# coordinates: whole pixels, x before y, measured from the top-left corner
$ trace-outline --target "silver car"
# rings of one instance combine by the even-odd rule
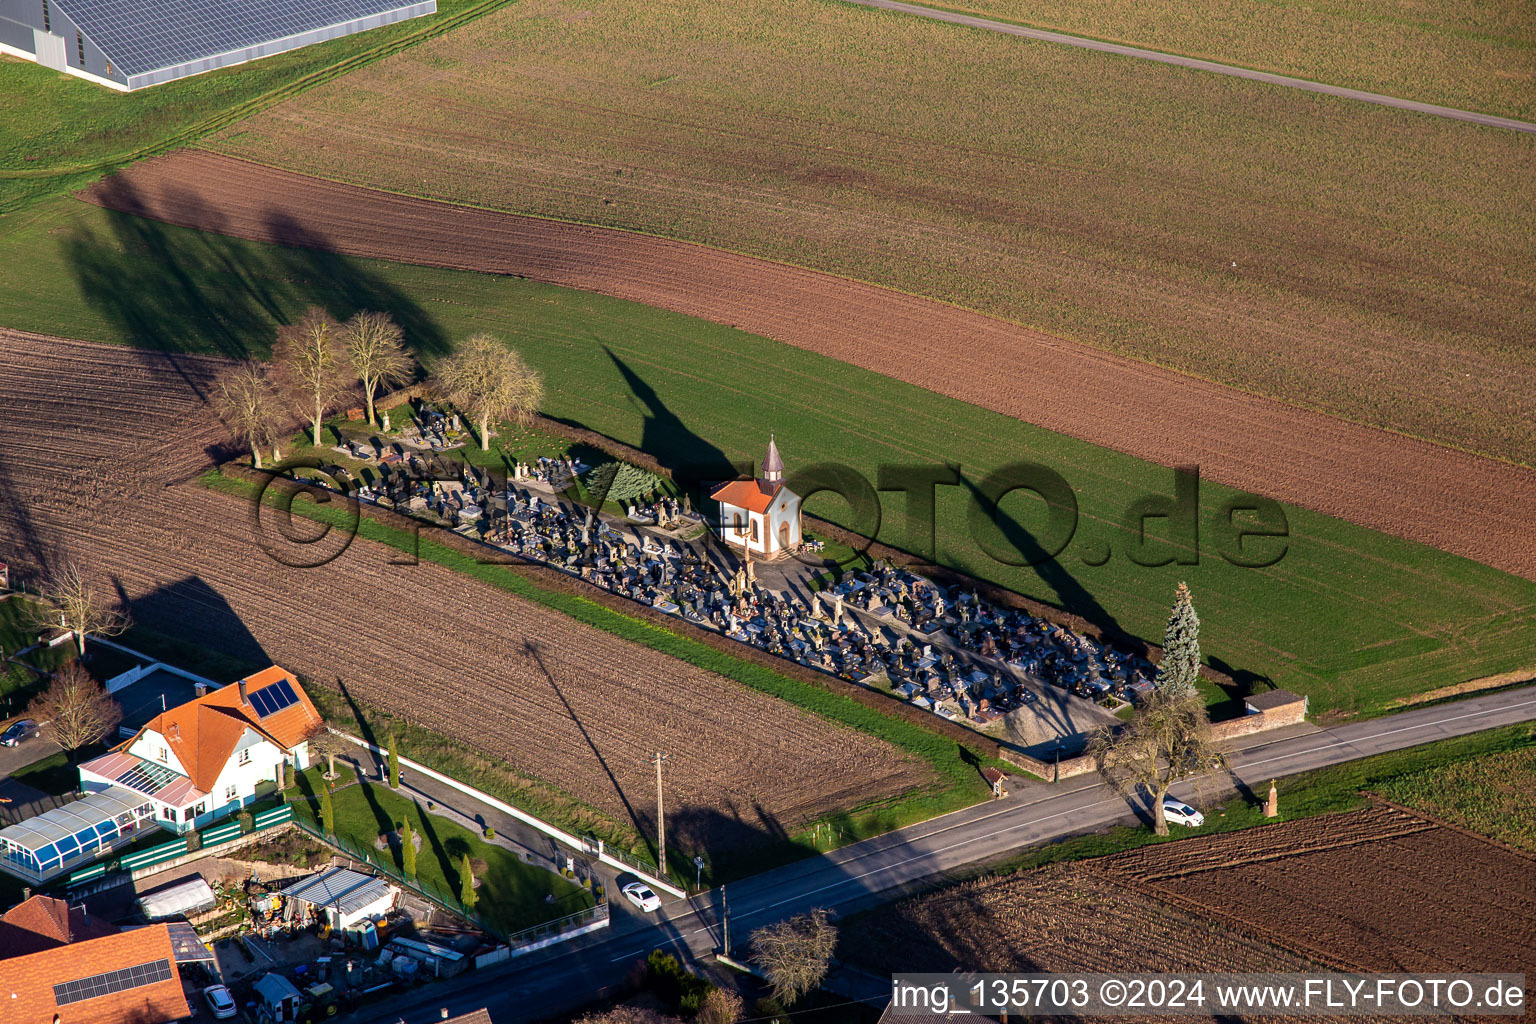
[[[30,719],[24,719],[13,723],[2,732],[0,732],[0,746],[13,747],[37,734],[39,730],[38,723]]]

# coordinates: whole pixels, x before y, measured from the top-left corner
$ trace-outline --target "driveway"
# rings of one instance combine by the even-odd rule
[[[7,778],[20,769],[58,752],[61,748],[53,739],[51,724],[45,723],[38,734],[15,747],[0,747],[0,778]],[[14,721],[25,716],[18,716],[0,724],[0,731]]]

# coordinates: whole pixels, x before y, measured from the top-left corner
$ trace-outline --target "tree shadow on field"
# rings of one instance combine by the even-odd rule
[[[208,353],[233,358],[266,357],[280,324],[295,321],[307,307],[317,304],[341,320],[364,308],[390,313],[406,332],[406,344],[420,354],[447,352],[447,339],[438,323],[414,300],[357,260],[331,251],[329,241],[280,213],[270,213],[264,229],[296,248],[245,241],[221,233],[232,228],[225,216],[192,191],[168,189],[152,201],[119,175],[98,184],[97,193],[105,207],[102,230],[81,224],[64,240],[62,248],[84,300],[128,345],[163,353]],[[148,216],[153,209],[198,228],[176,227]]]
[[[1145,650],[1145,644],[1122,629],[1116,618],[1107,611],[1097,599],[1062,563],[1060,554],[1051,558],[1034,533],[1001,507],[996,507],[993,521],[1007,545],[1026,561],[1027,565],[1056,595],[1058,606],[1089,621],[1119,641],[1123,640]],[[960,482],[970,492],[971,500],[990,510],[991,505],[972,480],[961,473]]]
[[[264,224],[267,236],[282,243],[275,255],[284,278],[340,321],[360,310],[387,311],[403,330],[405,346],[421,358],[447,354],[453,347],[441,327],[416,301],[353,258],[337,252],[326,236],[309,228],[285,212],[269,211]]]
[[[646,825],[651,824],[633,805],[584,724],[572,706],[542,658],[537,641],[529,640],[524,643],[524,651],[535,663],[548,682],[600,765],[623,804],[631,822],[642,836],[654,834]],[[653,860],[657,855],[656,848],[650,839],[645,838]]]
[[[654,458],[673,475],[675,481],[689,497],[696,509],[707,496],[702,493],[703,485],[735,478],[752,470],[752,465],[738,466],[717,446],[689,428],[678,415],[669,408],[655,389],[629,364],[604,345],[602,349],[619,372],[629,392],[629,400],[641,413],[643,420],[639,449]],[[576,421],[551,417],[556,422],[578,427],[587,426]]]
[[[119,590],[131,621],[165,635],[178,638],[244,663],[264,666],[273,664],[270,656],[221,593],[200,576],[193,575],[172,583],[162,585],[142,596],[128,601],[126,592]]]

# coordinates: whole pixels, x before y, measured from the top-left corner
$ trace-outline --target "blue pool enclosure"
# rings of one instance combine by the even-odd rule
[[[0,51],[122,91],[133,90],[307,46],[319,42],[435,13],[435,0],[157,0],[0,0]]]
[[[143,829],[154,826],[153,805],[143,796],[127,789],[115,788],[95,793],[0,830],[0,870],[33,883],[45,882],[98,859],[141,835]]]

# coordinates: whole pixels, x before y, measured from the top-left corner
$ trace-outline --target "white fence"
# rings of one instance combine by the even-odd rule
[[[398,759],[401,765],[461,792],[486,805],[496,808],[572,849],[596,858],[601,862],[636,875],[652,886],[679,898],[686,898],[686,891],[608,852],[602,840],[593,841],[573,835],[499,799],[401,755]],[[387,750],[360,738],[328,727],[330,733],[383,757],[389,756]]]

